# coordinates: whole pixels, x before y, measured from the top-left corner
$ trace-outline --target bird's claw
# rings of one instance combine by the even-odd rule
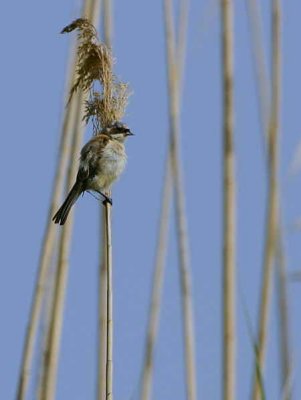
[[[104,198],[103,202],[101,203],[105,206],[108,202],[112,207],[113,203],[112,198],[109,197],[105,195]]]
[[[104,193],[100,191],[97,191],[97,193],[99,193],[104,199],[102,203],[104,205],[106,205],[106,203],[109,203],[112,207],[113,203],[112,198],[111,198]]]

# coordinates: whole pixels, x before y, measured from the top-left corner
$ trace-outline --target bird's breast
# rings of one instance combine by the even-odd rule
[[[114,143],[109,143],[106,147],[102,153],[102,155],[99,159],[99,167],[98,169],[99,173],[95,178],[95,182],[98,187],[97,190],[104,190],[109,189],[111,185],[120,175],[123,171],[125,167],[126,163],[126,155],[124,149],[124,147],[119,145],[119,143],[117,147]]]

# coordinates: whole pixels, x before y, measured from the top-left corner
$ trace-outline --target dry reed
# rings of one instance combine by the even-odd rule
[[[64,302],[68,271],[68,257],[71,238],[72,227],[72,214],[66,225],[62,228],[62,232],[58,257],[58,262],[55,280],[53,300],[49,330],[47,334],[47,346],[45,350],[43,378],[41,388],[41,399],[50,400],[55,397],[56,377],[59,353],[59,348],[63,315]],[[83,104],[84,98],[81,92],[74,100],[76,110],[73,123],[73,130],[74,134],[72,148],[72,156],[70,160],[70,165],[68,175],[68,187],[70,188],[75,179],[77,170],[77,158],[81,145],[83,129],[82,119],[83,113]],[[84,15],[92,17],[97,15],[97,2],[85,2]],[[74,84],[71,88],[70,94],[74,92]],[[79,41],[78,50],[79,52],[81,44]],[[71,101],[71,95],[69,98],[69,106]]]
[[[284,392],[284,398],[289,399],[291,395],[289,385],[287,384],[290,379],[291,373],[291,359],[288,306],[287,283],[287,266],[284,251],[284,243],[282,231],[281,214],[279,211],[279,217],[277,230],[278,234],[277,242],[276,257],[277,268],[276,270],[278,283],[277,288],[279,304],[279,320],[280,340],[282,375],[282,385]],[[263,41],[263,32],[260,12],[257,0],[247,0],[248,8],[248,16],[250,20],[250,25],[252,36],[253,59],[255,60],[255,67],[257,78],[257,95],[262,128],[266,140],[268,137],[268,127],[270,104],[270,88],[267,73],[266,56],[262,45]]]
[[[168,228],[170,205],[172,195],[173,177],[171,173],[171,147],[170,145],[166,162],[164,182],[163,185],[161,211],[159,220],[160,222],[157,243],[156,259],[153,278],[149,316],[145,349],[144,361],[141,380],[140,397],[143,400],[149,400],[151,397],[152,381],[154,361],[154,351],[159,322],[159,317],[161,301],[161,295],[163,283],[165,261],[168,238]],[[179,93],[181,90],[181,83],[183,75],[185,57],[186,43],[186,37],[188,18],[188,1],[182,0],[181,5],[178,33],[177,60],[177,78],[179,81]]]
[[[51,263],[54,251],[56,232],[55,227],[51,220],[52,216],[58,208],[63,189],[65,170],[70,156],[71,126],[73,120],[75,116],[75,102],[67,108],[64,115],[61,135],[57,165],[52,193],[52,197],[47,220],[40,257],[38,271],[34,293],[32,300],[31,309],[24,345],[20,374],[16,399],[19,400],[25,400],[30,375],[34,349],[34,345],[36,340],[38,326],[41,316],[42,305],[44,300]],[[68,75],[70,78],[68,92],[71,90],[71,83],[75,77],[75,64],[71,61]]]
[[[267,66],[263,43],[263,30],[260,11],[257,0],[246,0],[251,35],[252,39],[251,43],[254,62],[254,67],[256,75],[257,91],[260,121],[264,136],[267,136],[270,110],[270,85],[267,72]]]
[[[224,242],[223,247],[223,352],[223,398],[226,400],[234,400],[236,396],[235,393],[236,371],[235,364],[236,337],[235,326],[235,291],[236,293],[235,280],[236,248],[235,243],[235,193],[236,189],[235,172],[235,158],[233,132],[233,116],[234,112],[233,101],[233,4],[232,0],[222,0],[221,5],[222,45],[223,75],[223,95],[224,113],[223,118],[224,122],[223,147],[223,166],[224,172],[223,183],[224,187],[223,212],[224,217],[223,238]]]
[[[32,366],[31,366],[33,358],[34,346],[36,339],[37,331],[41,315],[42,305],[47,284],[47,279],[55,244],[55,228],[51,222],[51,218],[58,207],[63,185],[63,173],[66,167],[67,161],[69,157],[70,125],[70,115],[73,113],[67,112],[64,119],[57,170],[54,182],[53,195],[49,209],[47,223],[44,235],[39,264],[38,273],[31,306],[31,310],[27,328],[23,352],[16,400],[25,400]]]
[[[37,363],[38,379],[36,386],[36,395],[37,399],[40,399],[42,395],[42,388],[45,377],[45,372],[44,367],[46,363],[46,349],[49,338],[49,331],[51,316],[51,311],[54,299],[54,284],[56,273],[56,269],[57,249],[52,257],[52,268],[49,268],[46,278],[47,282],[47,290],[44,296],[44,304],[41,319],[41,323],[42,327],[40,347],[38,350],[39,358]],[[69,97],[71,85],[75,78],[76,55],[74,49],[77,43],[73,43],[70,50],[71,57],[68,70],[70,73],[66,76],[69,76],[68,89],[67,93]],[[71,137],[73,130],[71,124],[74,124],[74,122],[77,110],[77,106],[76,101],[72,101],[69,106],[65,110],[65,117],[69,115],[69,124],[66,130]],[[52,216],[59,206],[59,203],[49,216],[49,223],[54,230],[55,228],[52,222]],[[70,159],[71,143],[69,143],[68,150],[67,164],[70,164]],[[65,176],[66,166],[63,171]]]
[[[86,18],[79,18],[62,30],[62,33],[69,32],[77,29],[79,43],[78,52],[77,73],[77,77],[70,91],[70,99],[79,88],[85,92],[89,92],[89,98],[86,102],[86,108],[84,118],[86,123],[92,121],[95,134],[99,133],[100,127],[106,127],[114,122],[118,121],[123,117],[129,96],[128,89],[128,85],[119,81],[113,73],[113,59],[111,51],[107,46],[98,40],[97,33],[93,25]],[[102,92],[97,89],[96,84],[101,84]]]
[[[106,207],[101,207],[100,212],[100,221],[101,235],[102,239],[99,248],[100,249],[99,256],[99,271],[98,294],[98,354],[97,377],[97,400],[104,400],[106,396],[106,369],[107,347],[107,261],[106,238],[105,229],[106,231]]]
[[[103,238],[102,249],[102,254],[100,257],[100,271],[99,294],[99,333],[98,356],[98,367],[97,396],[98,400],[113,398],[113,312],[112,271],[112,256],[111,233],[111,205],[107,202],[104,210],[101,214],[102,222],[102,234]],[[110,0],[103,0],[103,20],[104,40],[107,48],[111,48],[112,28],[112,13]],[[124,94],[126,94],[127,86],[124,86]]]
[[[59,354],[60,341],[63,318],[64,301],[68,275],[68,264],[69,250],[72,230],[73,214],[69,218],[68,221],[63,227],[60,242],[57,269],[54,290],[53,304],[52,306],[48,340],[46,350],[44,372],[44,378],[42,386],[41,397],[42,400],[52,400],[55,398],[56,378]],[[83,128],[81,122],[82,118],[82,96],[80,93],[77,103],[77,120],[74,121],[74,134],[71,153],[70,165],[68,173],[67,184],[70,190],[75,180],[78,167],[77,160],[77,156],[81,148]]]
[[[52,285],[49,289],[48,297],[45,306],[44,321],[45,325],[42,333],[43,337],[42,342],[42,349],[43,353],[40,359],[39,372],[39,381],[38,379],[36,394],[38,399],[45,395],[45,383],[48,378],[46,375],[49,371],[49,349],[51,329],[51,321],[53,317],[52,314],[55,302],[55,281],[58,285],[57,269],[52,272],[54,275],[54,279],[50,279]],[[80,99],[74,97],[69,103],[66,109],[68,112],[68,109],[72,110],[73,117],[71,119],[74,128],[70,127],[70,133],[82,135],[83,131],[83,126],[79,117],[77,114],[80,106],[79,103]],[[87,15],[87,16],[91,15],[97,20],[98,9],[97,1],[91,0],[93,1],[85,1],[83,5],[83,16]],[[68,96],[69,95],[72,85],[76,78],[76,64],[77,56],[76,51],[72,48],[74,59],[72,63],[72,72],[70,85]],[[69,244],[67,244],[68,249],[66,250],[66,254],[69,253]],[[67,233],[67,241],[70,242],[70,240]],[[64,293],[61,298],[64,303]],[[71,238],[71,230],[68,231]],[[66,240],[63,234],[62,239]],[[71,158],[68,163],[71,164]],[[63,269],[68,267],[62,266]],[[52,390],[56,390],[54,386]],[[83,112],[81,107],[81,113]],[[63,311],[63,305],[62,307],[62,313]],[[58,260],[57,264],[59,264]],[[58,345],[57,349],[59,349]]]
[[[190,271],[187,224],[185,212],[185,201],[180,151],[179,102],[179,84],[175,46],[175,38],[173,24],[173,19],[172,0],[164,0],[165,35],[168,78],[169,104],[170,134],[171,162],[172,171],[174,178],[175,200],[175,206],[179,256],[183,321],[183,326],[185,349],[186,381],[186,387],[187,399],[194,400],[197,398],[194,340],[194,328]]]
[[[106,237],[106,248],[107,282],[107,323],[106,348],[106,400],[113,400],[113,291],[112,268],[112,253],[111,230],[111,206],[106,206],[105,210],[105,214],[106,230],[105,229]]]
[[[153,278],[151,298],[145,348],[144,361],[141,380],[140,396],[141,400],[150,400],[151,398],[152,381],[154,361],[154,351],[159,322],[159,317],[161,301],[161,295],[163,283],[165,262],[168,237],[168,233],[170,205],[172,194],[172,183],[170,152],[169,152],[166,164],[166,168],[162,196],[162,200],[160,222],[157,243],[155,266]]]
[[[102,242],[100,246],[99,284],[99,291],[98,312],[99,316],[98,335],[98,356],[97,389],[97,399],[102,400],[106,399],[107,393],[107,352],[108,320],[107,308],[108,304],[107,299],[108,295],[107,290],[108,270],[107,255],[107,242],[106,237],[108,233],[105,229],[108,227],[106,218],[108,214],[110,205],[106,203],[105,208],[101,207],[100,212],[100,222],[102,234]],[[107,47],[111,49],[112,25],[111,0],[103,0],[103,18],[102,18],[104,34],[104,41]],[[112,329],[110,335],[112,335]]]
[[[111,52],[108,47],[98,40],[96,31],[93,25],[85,18],[79,18],[63,29],[63,33],[77,30],[79,42],[78,53],[77,74],[77,78],[70,92],[70,101],[75,93],[79,88],[84,92],[89,92],[89,97],[85,104],[85,110],[84,119],[86,123],[92,121],[93,128],[96,135],[104,128],[121,119],[124,113],[129,94],[127,85],[119,81],[113,73],[113,60]],[[106,259],[104,264],[106,267],[107,289],[106,306],[107,306],[106,321],[106,380],[105,385],[106,399],[113,399],[113,362],[112,358],[113,350],[113,307],[112,302],[113,298],[112,291],[112,256],[111,233],[111,206],[106,201],[105,210],[105,223]],[[102,397],[100,386],[100,382],[98,385],[98,396]],[[99,358],[99,372],[103,361]],[[101,310],[104,306],[100,305]],[[103,318],[103,312],[100,317]],[[97,90],[97,86],[101,88]]]
[[[283,400],[290,400],[292,395],[291,390],[291,378],[292,370],[291,351],[290,340],[289,317],[289,312],[287,288],[287,272],[285,256],[283,251],[282,238],[280,232],[278,232],[278,243],[276,257],[276,265],[277,267],[276,272],[278,287],[277,294],[278,292],[279,316],[280,346],[281,352],[281,363],[282,383],[281,381],[283,396]]]
[[[268,320],[270,304],[273,265],[275,258],[277,246],[279,219],[278,177],[278,147],[279,125],[280,87],[281,69],[280,38],[280,0],[273,0],[272,11],[272,67],[272,97],[267,150],[268,150],[268,181],[269,191],[267,201],[266,240],[263,267],[263,277],[259,315],[258,330],[258,362],[260,370],[263,371],[266,350],[266,346],[268,330]],[[253,391],[252,396],[253,400],[259,400],[260,396],[260,390],[258,380],[254,372],[253,385]]]

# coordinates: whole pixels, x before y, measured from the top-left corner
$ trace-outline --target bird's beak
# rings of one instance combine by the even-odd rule
[[[127,134],[127,136],[135,136],[133,135],[135,134],[130,131],[128,131]]]

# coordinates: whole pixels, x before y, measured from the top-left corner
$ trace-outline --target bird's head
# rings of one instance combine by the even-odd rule
[[[130,136],[134,135],[130,130],[124,123],[120,122],[116,122],[111,125],[105,128],[102,133],[103,133],[111,137],[111,138],[120,142],[124,142],[125,139]]]

